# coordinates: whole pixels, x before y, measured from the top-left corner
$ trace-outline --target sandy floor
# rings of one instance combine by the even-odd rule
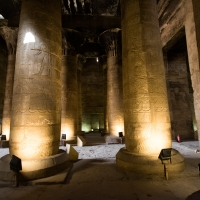
[[[32,200],[52,200],[56,199],[71,200],[141,200],[184,200],[188,196],[196,191],[200,190],[200,180],[198,167],[198,163],[200,163],[200,153],[196,153],[195,151],[198,147],[198,141],[177,143],[173,141],[173,148],[177,149],[185,158],[186,168],[184,172],[172,176],[169,173],[169,181],[165,180],[164,176],[146,175],[140,175],[132,173],[124,173],[116,169],[115,160],[115,156],[119,149],[123,147],[123,144],[112,144],[106,145],[102,137],[91,135],[86,135],[87,146],[81,147],[73,146],[79,153],[79,160],[73,164],[73,167],[68,176],[65,184],[49,185],[21,186],[17,188],[13,188],[12,185],[4,186],[0,184],[0,200],[21,200],[25,199]],[[0,149],[0,157],[8,153],[8,149]],[[65,146],[60,148],[65,149]]]

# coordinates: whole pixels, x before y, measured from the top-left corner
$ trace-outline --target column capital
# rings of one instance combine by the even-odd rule
[[[78,31],[71,29],[63,29],[63,50],[65,50],[64,53],[65,51],[67,55],[76,55],[77,51],[77,48],[81,46],[84,42],[84,38],[82,34]]]
[[[100,34],[99,38],[99,42],[105,49],[105,50],[107,53],[112,50],[116,50],[116,51],[120,49],[121,49],[121,29],[117,28],[113,29],[111,29],[107,30]]]
[[[3,27],[0,27],[0,34],[4,39],[6,43],[9,55],[12,55],[16,53],[17,42],[18,34],[18,28],[9,27],[5,26],[1,26]]]

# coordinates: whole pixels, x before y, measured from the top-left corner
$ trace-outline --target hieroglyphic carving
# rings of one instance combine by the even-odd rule
[[[154,141],[158,141],[158,138],[166,142],[166,146],[170,144],[170,122],[166,88],[164,65],[162,58],[161,44],[159,38],[159,28],[156,13],[156,6],[155,1],[149,1],[145,0],[141,1],[121,0],[122,12],[122,36],[123,48],[122,52],[123,58],[123,83],[124,105],[125,127],[126,136],[129,140],[126,140],[126,147],[128,151],[141,154],[145,154],[147,151],[152,153],[152,154],[160,152],[161,146],[154,146]]]
[[[60,114],[61,107],[60,96],[61,90],[60,86],[61,54],[61,22],[60,3],[56,0],[46,1],[37,1],[23,1],[22,9],[20,17],[20,23],[19,38],[17,46],[16,66],[14,86],[13,97],[13,102],[11,123],[11,133],[10,150],[11,154],[19,155],[20,158],[25,159],[40,158],[46,156],[50,156],[57,153],[59,145],[60,129]],[[35,41],[24,43],[24,40],[26,32],[30,32],[35,37]],[[18,141],[18,138],[22,138],[23,139]],[[50,16],[46,13],[51,13],[51,16]],[[42,21],[38,19],[42,17]],[[41,145],[41,149],[37,147]]]

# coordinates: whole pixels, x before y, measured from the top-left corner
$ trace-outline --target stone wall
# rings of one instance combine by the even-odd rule
[[[194,110],[192,97],[193,93],[191,85],[190,75],[187,60],[187,51],[185,37],[175,45],[168,51],[167,56],[168,61],[167,72],[168,92],[169,96],[170,110],[171,119],[172,135],[172,140],[175,140],[177,135],[181,135],[180,136],[182,140],[190,139],[194,139],[193,118],[193,110]]]
[[[82,130],[85,131],[90,131],[93,127],[93,129],[97,129],[99,126],[99,121],[102,116],[101,116],[104,112],[104,84],[103,75],[103,71],[102,67],[100,63],[96,61],[96,58],[87,58],[87,62],[83,64],[81,80],[82,84]]]

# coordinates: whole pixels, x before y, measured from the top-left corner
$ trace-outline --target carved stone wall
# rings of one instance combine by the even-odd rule
[[[12,108],[10,144],[10,154],[15,155],[23,159],[28,159],[41,158],[57,154],[59,146],[60,136],[61,110],[61,85],[60,80],[62,44],[61,25],[61,6],[59,1],[55,0],[47,1],[27,0],[23,2],[21,11],[19,31],[17,46],[16,60],[14,82]]]
[[[194,139],[193,118],[193,112],[194,108],[193,104],[193,100],[191,97],[193,92],[191,87],[190,76],[189,70],[187,64],[187,50],[185,38],[182,39],[182,40],[169,50],[167,55],[168,59],[167,72],[167,79],[169,88],[168,88],[170,107],[172,130],[172,139],[175,140],[177,135],[181,136],[181,140],[185,140]]]
[[[199,51],[200,53],[199,45],[200,21],[200,11],[199,2],[195,0],[187,0],[186,3],[186,13],[185,30],[187,46],[189,64],[192,86],[194,93],[193,92],[194,100],[194,105],[196,121],[197,122],[198,136],[199,142],[200,140],[200,93],[200,89],[199,85],[200,81],[200,69],[199,71],[200,63],[200,56]]]
[[[100,114],[104,113],[104,85],[103,72],[102,65],[98,62],[97,62],[96,58],[87,58],[87,62],[83,64],[82,72],[82,76],[81,80],[82,84],[82,112],[83,118],[82,127],[88,127],[87,129],[88,131],[90,126],[91,128],[91,120],[89,120],[89,118],[91,119],[91,114]]]

